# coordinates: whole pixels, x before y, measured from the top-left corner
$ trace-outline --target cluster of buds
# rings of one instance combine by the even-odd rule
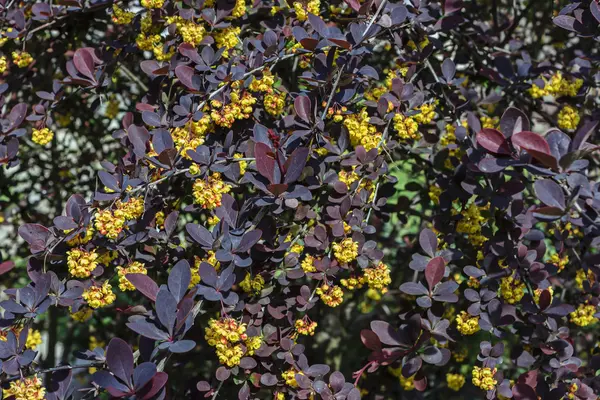
[[[246,355],[250,356],[254,354],[262,344],[262,340],[259,336],[249,337],[246,333],[246,324],[239,323],[232,318],[227,317],[217,320],[212,318],[209,322],[209,326],[205,330],[205,338],[210,346],[215,347],[217,356],[221,364],[231,367],[239,365],[242,357]]]
[[[92,272],[97,268],[97,263],[98,255],[93,249],[89,252],[82,249],[72,249],[67,252],[67,264],[70,274],[77,278],[81,278],[82,279],[90,277]]]

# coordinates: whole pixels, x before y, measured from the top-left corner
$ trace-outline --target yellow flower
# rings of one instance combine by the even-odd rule
[[[246,5],[245,0],[236,0],[236,3],[231,16],[230,18],[239,18],[245,15],[246,11]]]
[[[316,289],[316,294],[320,296],[321,300],[327,305],[331,307],[336,307],[340,305],[343,301],[343,291],[339,286],[335,285],[332,287],[324,283],[323,285]]]
[[[117,267],[117,270],[119,278],[119,289],[122,291],[131,291],[135,290],[135,287],[126,277],[127,274],[142,274],[147,275],[147,270],[142,262],[134,261],[125,268],[121,267],[122,266]]]
[[[250,273],[246,273],[245,277],[239,285],[241,289],[245,292],[250,294],[253,293],[257,295],[261,292],[264,287],[265,283],[264,279],[261,275],[257,275],[253,278],[251,278]]]
[[[42,380],[36,376],[28,378],[24,378],[20,380],[10,382],[9,388],[4,390],[4,399],[13,396],[15,400],[41,400],[45,399],[45,389],[43,386]]]
[[[197,147],[204,144],[206,135],[214,130],[214,125],[211,117],[209,114],[205,114],[197,121],[190,121],[185,126],[176,128],[172,131],[172,135],[175,146],[183,157],[187,159],[191,159],[187,152],[190,150],[196,150]],[[190,168],[190,172],[193,176],[199,173],[199,168],[195,163]]]
[[[342,264],[346,264],[352,261],[358,257],[358,243],[354,242],[351,238],[345,238],[339,243],[334,243],[332,247],[334,255],[338,262]]]
[[[0,73],[4,73],[7,69],[8,65],[6,56],[2,56],[1,58],[0,56]]]
[[[499,118],[497,117],[493,117],[483,116],[481,119],[481,123],[483,128],[497,128],[499,125]]]
[[[195,47],[199,45],[202,41],[206,33],[206,30],[203,25],[198,25],[192,20],[186,20],[179,16],[173,17],[167,17],[167,24],[175,24],[178,32],[181,36],[184,43],[188,43]]]
[[[302,2],[297,1],[293,3],[294,9],[296,13],[296,16],[299,21],[307,21],[309,13],[316,15],[320,15],[320,7],[321,3],[320,0],[309,0],[306,5]]]
[[[28,332],[28,336],[26,340],[26,348],[29,349],[35,350],[42,342],[41,332],[38,330],[33,329]]]
[[[222,318],[218,320],[214,319],[209,320],[209,325],[205,330],[205,338],[210,346],[215,347],[217,356],[221,364],[226,365],[230,368],[239,365],[241,358],[245,355],[253,355],[257,349],[261,346],[262,340],[260,336],[248,337],[246,333],[246,324],[241,324],[231,318]],[[242,344],[246,347],[246,353],[244,353],[244,348]]]
[[[381,134],[377,132],[377,127],[369,123],[370,118],[365,107],[357,114],[351,114],[346,116],[343,121],[344,126],[348,129],[351,145],[354,147],[361,145],[368,151],[377,147],[381,139]]]
[[[296,330],[299,334],[306,335],[314,336],[315,330],[318,324],[316,322],[312,321],[308,322],[302,319],[300,319],[295,321],[295,326]]]
[[[489,205],[482,207],[478,207],[475,203],[470,203],[468,207],[462,211],[462,219],[457,223],[456,232],[466,234],[470,243],[476,248],[480,248],[487,239],[482,233],[482,226],[488,220],[483,216],[481,215],[481,211],[488,209]],[[458,212],[453,209],[453,214],[458,214]]]
[[[112,20],[115,24],[120,25],[127,25],[131,23],[135,14],[135,13],[123,10],[118,5],[114,4],[113,7],[113,11]]]
[[[422,112],[413,116],[414,120],[419,124],[427,124],[431,122],[435,117],[435,103],[425,103],[416,109]]]
[[[479,316],[470,316],[466,311],[461,311],[459,315],[457,315],[455,319],[457,324],[457,328],[459,332],[463,335],[471,335],[479,331],[480,329],[478,321],[479,321]]]
[[[568,105],[561,109],[558,115],[558,125],[561,129],[568,130],[575,130],[580,122],[580,116],[576,109]]]
[[[285,106],[286,93],[284,92],[278,93],[274,91],[265,95],[263,103],[266,111],[273,116],[278,116],[282,113]]]
[[[92,309],[85,307],[83,308],[82,308],[78,311],[74,313],[71,313],[71,318],[77,322],[84,322],[91,318],[93,311]]]
[[[340,282],[343,286],[350,290],[354,290],[359,289],[363,287],[364,280],[362,277],[358,278],[353,276],[347,279],[341,279]]]
[[[72,246],[76,246],[83,245],[87,243],[93,238],[94,230],[93,226],[89,225],[86,229],[85,232],[81,232],[77,235],[71,239],[67,241],[67,245]],[[70,233],[71,230],[67,231],[65,231],[66,234]]]
[[[439,197],[442,193],[442,189],[439,187],[435,185],[430,185],[428,194],[431,201],[436,204],[439,204]]]
[[[368,284],[370,288],[384,292],[388,291],[387,290],[387,286],[391,283],[390,270],[388,266],[382,262],[378,262],[380,263],[375,267],[369,267],[364,270],[364,282]]]
[[[238,163],[240,171],[240,175],[244,175],[246,171],[247,165],[248,165],[247,161],[243,160],[239,161],[238,162]],[[237,160],[244,158],[244,155],[240,153],[235,153],[233,157],[235,159],[239,159]]]
[[[231,128],[234,122],[237,120],[249,119],[251,117],[253,110],[253,106],[257,101],[255,97],[248,91],[241,92],[239,89],[236,89],[230,93],[230,102],[226,104],[216,100],[211,101],[212,110],[210,116],[216,125],[227,128]]]
[[[162,8],[163,4],[164,4],[164,0],[140,0],[140,4],[145,8],[151,8],[149,9],[156,8]]]
[[[590,285],[596,281],[595,274],[590,270],[587,271],[587,273],[582,269],[578,269],[580,270],[577,270],[575,279],[577,287],[581,290],[585,289],[584,288],[583,284],[585,280],[586,281],[590,282]]]
[[[95,217],[95,228],[103,235],[110,239],[116,239],[123,229],[125,224],[125,217],[122,210],[115,210],[114,212],[109,209],[98,211]]]
[[[405,141],[410,140],[418,140],[421,136],[418,130],[418,124],[414,117],[407,117],[402,114],[398,112],[394,116],[393,120],[394,126],[401,140]]]
[[[466,380],[464,376],[462,374],[458,374],[448,373],[447,375],[446,373],[446,378],[447,384],[449,388],[455,391],[459,391],[462,387],[464,384]]]
[[[116,297],[112,291],[112,287],[106,280],[102,286],[98,286],[94,285],[85,290],[82,297],[87,303],[93,309],[105,307],[111,304],[115,301]]]
[[[119,109],[119,102],[117,98],[113,95],[111,95],[107,103],[105,111],[105,116],[110,119],[114,119],[118,115]]]
[[[314,265],[315,258],[310,255],[307,254],[304,259],[301,263],[301,267],[302,269],[305,273],[309,273],[316,272],[316,269]]]
[[[89,252],[81,249],[72,249],[67,252],[67,264],[70,274],[77,278],[86,278],[90,277],[92,272],[96,269],[97,265],[98,254],[93,249]]]
[[[580,304],[577,309],[570,314],[570,318],[571,322],[579,326],[584,327],[598,322],[598,319],[593,316],[596,312],[596,306],[589,304]]]
[[[20,52],[16,51],[12,52],[12,57],[13,61],[18,67],[23,68],[28,66],[33,62],[33,58],[29,53],[24,51]]]
[[[292,388],[296,388],[298,387],[298,383],[295,377],[296,374],[304,375],[305,374],[301,371],[296,371],[293,367],[282,373],[282,377],[285,381],[286,385],[287,385]]]
[[[495,373],[497,372],[496,368],[492,369],[488,367],[481,368],[475,365],[472,372],[472,381],[473,385],[478,387],[484,390],[492,390],[496,386],[497,382],[494,378]]]
[[[517,278],[516,280],[513,276],[509,276],[501,279],[500,291],[503,298],[510,304],[514,304],[520,301],[524,295],[525,291],[525,284]]]
[[[43,146],[51,142],[54,136],[54,132],[48,128],[46,126],[45,128],[39,129],[33,129],[32,134],[32,141],[35,143]]]
[[[529,91],[533,98],[538,98],[549,95],[556,97],[568,96],[569,97],[575,97],[584,83],[582,79],[576,79],[572,81],[565,79],[560,71],[553,74],[549,81],[545,77],[541,77],[545,84],[543,89],[534,84]]]
[[[555,264],[558,268],[559,272],[560,272],[567,266],[569,262],[569,258],[567,254],[563,254],[562,256],[556,253],[555,253],[553,254],[552,254],[549,260],[550,263]]]
[[[193,185],[193,190],[194,202],[202,207],[202,208],[211,210],[221,206],[222,195],[229,192],[231,190],[231,186],[223,182],[221,176],[218,172],[214,172],[208,179],[197,179]]]
[[[240,43],[239,35],[241,32],[241,27],[232,27],[225,28],[221,30],[216,31],[213,35],[216,43],[217,48],[225,47],[227,49],[232,49],[236,47]]]

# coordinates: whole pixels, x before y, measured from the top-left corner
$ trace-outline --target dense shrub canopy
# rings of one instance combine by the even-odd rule
[[[299,0],[149,0],[24,2],[0,0],[0,273],[3,279],[0,326],[0,382],[3,398],[20,400],[116,398],[147,399],[357,399],[436,398],[595,399],[600,392],[598,342],[600,287],[600,192],[597,148],[600,12],[598,1],[464,0]]]

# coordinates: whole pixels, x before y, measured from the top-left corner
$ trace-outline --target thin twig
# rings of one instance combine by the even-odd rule
[[[124,65],[120,62],[118,67],[121,72],[129,79],[140,86],[140,87],[144,92],[148,92],[149,89],[147,85],[144,83],[134,74]]]

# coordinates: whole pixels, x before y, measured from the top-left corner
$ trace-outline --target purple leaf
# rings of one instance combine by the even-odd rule
[[[191,271],[190,266],[187,260],[180,260],[173,268],[170,273],[168,277],[168,288],[171,293],[175,298],[177,302],[181,301],[187,291],[189,284],[191,280]]]
[[[484,128],[477,134],[476,139],[478,144],[490,152],[495,154],[506,155],[510,154],[510,149],[506,140],[506,139],[502,133],[495,129],[489,128]]]
[[[82,48],[75,51],[73,58],[73,63],[78,72],[93,81],[95,81],[94,76],[94,58],[90,52],[91,50],[86,48]]]
[[[400,287],[400,290],[405,293],[411,295],[425,295],[429,293],[426,287],[420,283],[416,282],[405,282],[407,283],[403,283]]]
[[[430,257],[434,257],[437,250],[437,243],[438,245],[437,236],[429,229],[425,229],[420,232],[419,238],[419,243],[421,247]]]
[[[260,229],[256,229],[245,233],[242,238],[237,248],[235,249],[236,253],[241,253],[246,252],[252,248],[261,238],[262,232]]]
[[[290,184],[296,181],[301,175],[306,164],[309,153],[309,149],[305,147],[301,147],[296,149],[288,159],[285,164],[285,175],[284,184]]]
[[[449,58],[448,58],[443,61],[442,66],[442,73],[446,81],[449,82],[454,78],[456,70],[456,67],[453,61]]]
[[[294,106],[296,113],[301,119],[307,123],[311,123],[311,101],[307,96],[301,95],[294,98]]]
[[[109,343],[106,352],[106,359],[108,367],[113,374],[127,384],[131,388],[133,385],[131,379],[134,369],[134,363],[133,354],[130,346],[126,342],[119,338],[113,338]]]
[[[435,257],[428,263],[425,272],[425,276],[429,286],[430,290],[432,290],[436,284],[440,282],[444,275],[445,269],[445,260],[441,257]]]
[[[19,235],[28,243],[29,243],[32,254],[35,254],[44,251],[46,248],[46,244],[51,235],[50,231],[45,227],[39,224],[25,224],[18,228]]]
[[[560,208],[561,210],[565,210],[565,197],[564,193],[562,189],[557,183],[550,179],[544,179],[542,180],[537,180],[534,184],[534,188],[536,196],[546,205],[552,207]]]
[[[558,169],[558,164],[556,159],[552,155],[547,141],[541,136],[533,132],[527,131],[522,131],[512,136],[512,144],[525,150],[533,157],[539,161],[547,167],[554,169]]]
[[[158,286],[151,278],[144,274],[126,274],[126,278],[135,286],[135,288],[152,301],[156,301],[156,297],[159,290]]]
[[[254,149],[255,156],[257,169],[261,175],[268,179],[271,184],[275,183],[274,179],[275,159],[273,158],[273,154],[270,147],[263,143],[256,143]]]
[[[186,230],[193,240],[200,244],[201,246],[211,248],[214,240],[211,234],[207,229],[200,225],[196,224],[188,223],[186,226]]]

